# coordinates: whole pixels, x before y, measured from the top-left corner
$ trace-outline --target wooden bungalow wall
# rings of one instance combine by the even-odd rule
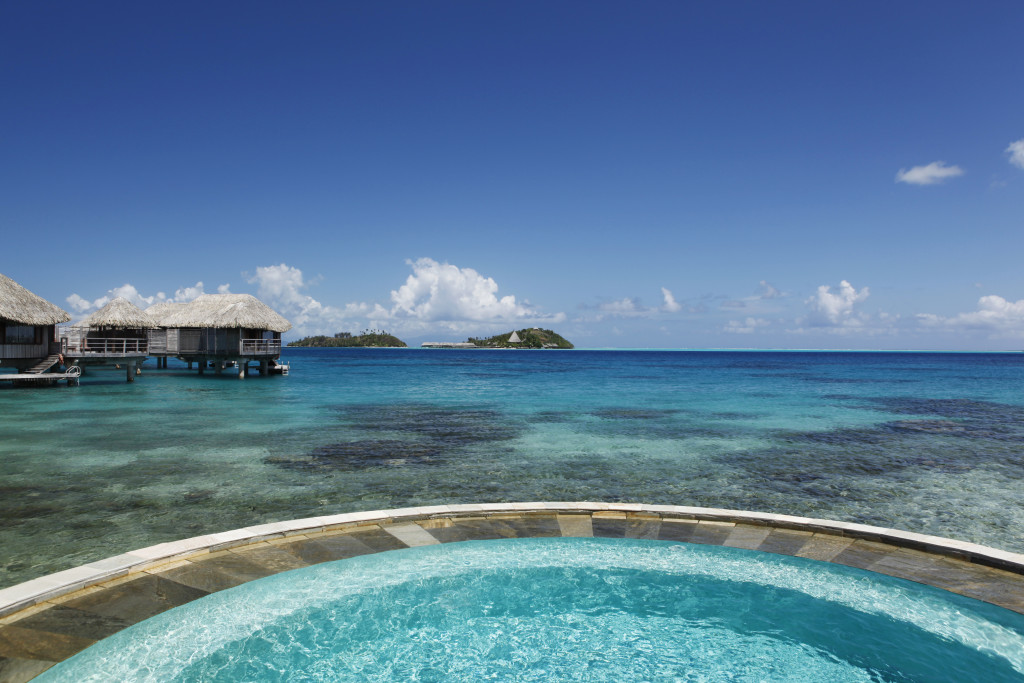
[[[0,319],[0,359],[6,358],[13,359],[40,358],[51,354],[55,336],[55,326],[26,326],[20,323]],[[32,343],[9,343],[8,337],[15,337],[17,330],[7,328],[23,328],[32,327]]]

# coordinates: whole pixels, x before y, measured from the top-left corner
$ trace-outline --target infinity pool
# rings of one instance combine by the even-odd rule
[[[38,681],[471,681],[496,680],[537,681],[763,681],[1020,681],[1024,675],[1024,616],[937,589],[865,571],[798,558],[723,547],[627,539],[535,538],[454,543],[361,556],[280,574],[217,593],[159,615],[104,640],[44,673]]]

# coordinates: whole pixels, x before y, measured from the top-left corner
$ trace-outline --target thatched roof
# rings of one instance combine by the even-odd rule
[[[162,302],[147,307],[144,312],[155,322],[157,327],[165,327],[163,324],[163,319],[177,312],[182,307],[188,304],[183,303]]]
[[[69,321],[71,317],[67,312],[26,289],[6,276],[0,274],[0,318],[25,325],[40,326],[52,325]]]
[[[159,321],[160,327],[173,328],[242,328],[268,330],[276,332],[285,332],[292,328],[288,321],[252,295],[244,294],[204,294],[163,317]]]
[[[117,297],[100,309],[85,319],[75,324],[74,327],[97,329],[146,329],[158,327],[155,320],[125,298]]]

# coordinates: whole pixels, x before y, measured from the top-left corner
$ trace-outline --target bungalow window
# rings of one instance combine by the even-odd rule
[[[19,325],[7,325],[5,329],[4,343],[9,344],[32,344],[36,343],[36,328],[33,326]]]

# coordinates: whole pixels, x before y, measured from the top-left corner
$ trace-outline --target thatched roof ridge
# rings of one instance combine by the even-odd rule
[[[187,304],[174,302],[160,302],[147,307],[144,312],[154,321],[157,327],[164,327],[163,319],[175,313]]]
[[[157,327],[155,320],[125,298],[117,297],[85,319],[75,324],[74,327],[97,329],[148,329]]]
[[[170,328],[243,328],[268,330],[276,332],[287,332],[292,324],[254,296],[247,294],[204,294],[160,319],[160,326]]]
[[[40,326],[52,325],[69,321],[71,317],[66,311],[33,293],[6,276],[0,273],[0,318],[25,325]]]

